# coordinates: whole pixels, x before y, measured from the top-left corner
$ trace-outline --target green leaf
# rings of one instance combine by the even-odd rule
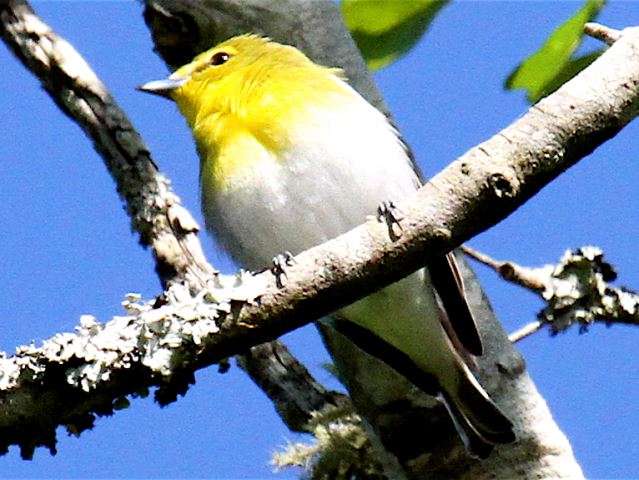
[[[342,14],[346,24],[357,44],[359,49],[371,70],[379,69],[393,62],[409,51],[422,36],[436,15],[450,0],[343,0],[341,6]]]
[[[587,0],[577,13],[556,29],[539,50],[529,57],[511,73],[505,83],[505,89],[523,89],[527,91],[527,98],[532,104],[552,92],[590,63],[601,53],[599,51],[576,59],[571,58],[581,43],[584,33],[583,28],[584,24],[595,19],[605,4],[607,0]]]

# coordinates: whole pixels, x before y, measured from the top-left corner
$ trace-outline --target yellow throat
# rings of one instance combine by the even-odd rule
[[[175,101],[191,127],[201,160],[201,181],[204,186],[223,191],[235,177],[241,176],[246,168],[253,168],[255,163],[281,161],[281,153],[290,147],[299,128],[303,128],[308,109],[343,102],[351,93],[341,81],[341,70],[316,65],[297,49],[271,42],[267,39],[252,35],[243,35],[227,41],[199,55],[190,63],[177,70],[170,78],[189,78],[188,82],[171,92],[171,98]],[[309,136],[313,132],[303,132]]]

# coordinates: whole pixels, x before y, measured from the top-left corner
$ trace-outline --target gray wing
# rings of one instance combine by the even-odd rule
[[[465,297],[463,283],[453,252],[444,256],[428,261],[428,267],[432,283],[439,296],[455,335],[459,340],[464,348],[470,353],[478,356],[483,353],[483,349],[477,326]]]

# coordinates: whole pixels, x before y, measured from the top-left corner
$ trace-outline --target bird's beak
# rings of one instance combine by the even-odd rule
[[[173,75],[166,79],[153,81],[137,87],[137,90],[158,95],[172,100],[171,93],[172,92],[183,85],[188,81],[188,77],[176,77]]]

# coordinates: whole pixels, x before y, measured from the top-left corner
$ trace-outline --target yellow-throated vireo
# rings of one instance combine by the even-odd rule
[[[236,261],[248,268],[263,268],[278,254],[287,251],[295,254],[344,233],[362,222],[385,200],[399,201],[414,193],[421,183],[417,169],[389,121],[345,82],[340,70],[317,65],[297,49],[254,35],[242,35],[228,40],[199,55],[164,80],[150,82],[138,88],[173,99],[191,128],[199,152],[202,207],[207,228]],[[513,426],[477,381],[464,359],[483,353],[477,328],[464,298],[461,282],[452,255],[428,259],[429,266],[335,313],[333,325],[363,349],[379,357],[426,393],[437,396],[444,402],[466,446],[474,454],[485,458],[496,444],[514,441]]]

